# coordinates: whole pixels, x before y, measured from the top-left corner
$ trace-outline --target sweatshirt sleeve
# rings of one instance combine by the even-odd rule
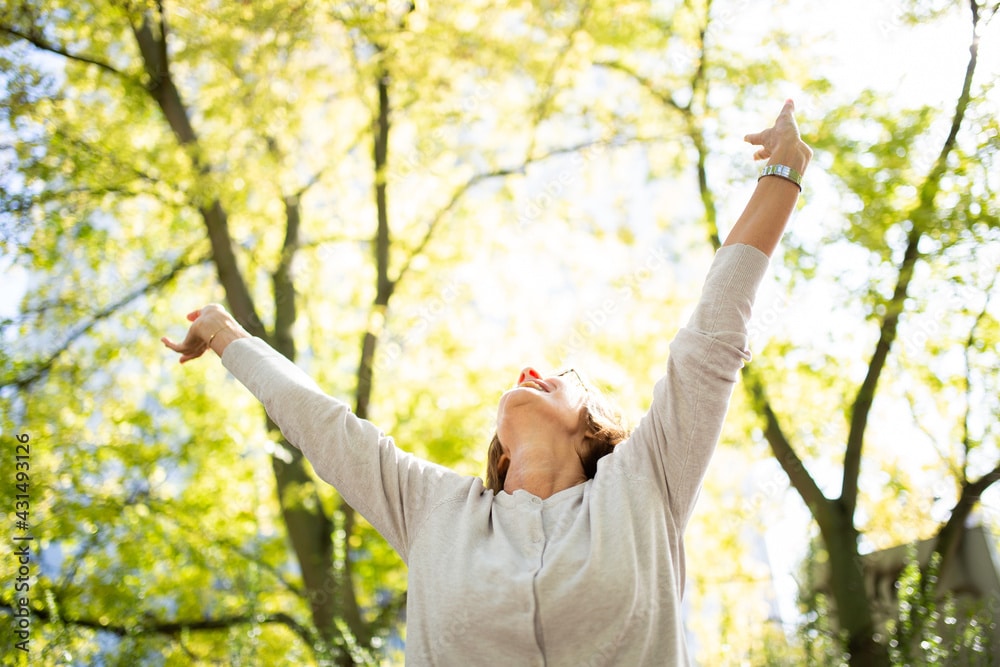
[[[717,253],[706,278],[700,299],[687,325],[679,331],[671,343],[666,373],[655,385],[650,409],[615,456],[628,474],[643,477],[654,476],[663,489],[670,511],[680,527],[686,525],[720,435],[732,392],[744,363],[750,360],[747,329],[756,292],[768,266],[768,257],[750,245],[723,246]]]
[[[478,479],[464,476],[403,451],[373,424],[356,416],[345,403],[324,393],[312,379],[290,361],[257,337],[235,340],[225,349],[222,359],[224,366],[257,397],[287,440],[305,455],[320,478],[334,486],[346,501],[372,524],[406,560],[413,533],[427,513],[437,503],[455,493],[467,492]]]

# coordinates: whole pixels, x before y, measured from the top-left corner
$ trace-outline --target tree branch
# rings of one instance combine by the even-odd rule
[[[284,625],[295,633],[310,648],[314,647],[315,638],[311,632],[290,615],[283,612],[238,615],[175,621],[162,621],[147,616],[133,625],[118,623],[105,623],[96,619],[84,617],[77,617],[51,612],[48,607],[38,608],[31,607],[31,612],[34,617],[44,622],[56,622],[101,632],[107,632],[120,637],[143,635],[157,635],[175,638],[188,631],[205,631],[224,630],[238,625],[261,624],[275,624]],[[0,609],[13,615],[16,610],[13,604],[4,600],[0,605]]]
[[[42,378],[62,355],[66,353],[73,344],[90,331],[99,323],[109,318],[131,302],[169,284],[184,270],[209,261],[207,255],[193,260],[183,259],[177,262],[164,274],[152,281],[132,291],[122,298],[93,313],[88,321],[67,336],[63,343],[43,361],[25,375],[0,380],[0,389],[12,385],[19,390],[24,390]]]
[[[392,240],[389,222],[387,181],[388,175],[388,138],[391,125],[389,87],[390,73],[382,67],[375,76],[377,106],[372,121],[373,140],[372,145],[372,162],[374,174],[374,195],[376,210],[376,227],[373,246],[376,277],[375,292],[370,323],[363,337],[357,375],[357,385],[355,395],[355,413],[362,419],[367,419],[374,378],[374,359],[382,320],[396,285],[389,275],[389,257]],[[385,50],[378,46],[379,53]]]
[[[844,457],[844,466],[840,499],[849,515],[853,515],[856,504],[864,438],[865,433],[878,382],[887,362],[891,347],[896,337],[899,318],[904,308],[908,290],[919,255],[918,245],[922,236],[922,230],[914,224],[909,233],[907,245],[899,272],[892,299],[885,305],[886,311],[880,330],[880,335],[869,363],[867,373],[850,407],[849,431]]]
[[[714,196],[708,185],[707,167],[708,149],[701,118],[708,110],[708,93],[706,36],[709,28],[711,3],[707,2],[705,10],[705,16],[698,33],[698,64],[690,78],[691,98],[686,105],[681,105],[669,94],[660,90],[654,82],[619,61],[601,61],[595,64],[623,73],[637,82],[641,87],[665,106],[679,113],[683,119],[686,129],[687,136],[691,141],[696,151],[696,173],[710,242],[714,250],[718,250],[722,243],[718,228],[718,215]],[[700,103],[702,114],[695,113],[695,102]]]
[[[578,12],[577,20],[568,32],[565,45],[552,59],[542,82],[544,91],[534,109],[534,117],[530,123],[531,127],[530,142],[525,153],[530,158],[535,149],[537,137],[537,128],[545,118],[550,104],[554,96],[555,87],[554,82],[556,75],[563,64],[573,44],[573,39],[576,33],[583,29],[591,9],[591,1],[583,2]]]
[[[699,31],[698,43],[699,51],[698,64],[691,79],[692,98],[682,112],[688,128],[688,134],[697,152],[696,171],[708,229],[709,240],[715,252],[721,247],[722,243],[718,227],[718,214],[714,195],[708,187],[707,162],[709,152],[705,135],[701,116],[708,113],[708,95],[707,62],[708,57],[705,39],[709,27],[711,2],[706,2],[706,12],[705,19]],[[697,100],[701,107],[701,114],[695,114],[694,105]]]
[[[274,473],[278,498],[288,537],[299,563],[314,624],[328,644],[335,640],[336,598],[339,588],[335,579],[335,568],[331,566],[334,551],[331,540],[333,524],[320,499],[315,481],[308,474],[303,456],[299,449],[288,445],[274,423],[267,418],[267,428],[280,436],[282,444],[292,457],[287,461],[272,455],[272,469]],[[297,358],[293,331],[297,316],[296,295],[291,273],[292,262],[298,249],[301,224],[301,207],[298,195],[285,195],[283,199],[286,227],[280,260],[272,275],[272,285],[275,307],[273,345],[277,351],[293,362]],[[308,494],[309,501],[291,500]]]
[[[965,365],[965,373],[963,377],[965,404],[962,426],[962,443],[964,454],[961,472],[961,479],[963,484],[968,482],[967,466],[970,454],[974,446],[972,437],[970,433],[970,422],[973,405],[972,384],[971,378],[972,372],[972,361],[969,355],[976,341],[976,331],[986,320],[988,316],[994,288],[997,284],[998,274],[994,273],[991,277],[989,284],[984,290],[986,295],[983,306],[970,328],[963,350],[963,357]]]
[[[964,480],[961,466],[956,462],[946,449],[939,445],[937,439],[931,429],[924,424],[921,419],[921,415],[914,395],[909,391],[904,391],[904,398],[907,402],[910,412],[910,416],[915,427],[923,433],[942,461],[947,466],[950,473],[954,475],[956,479],[960,479]]]
[[[742,373],[744,386],[755,409],[763,418],[765,423],[764,434],[775,457],[789,478],[790,482],[818,521],[822,521],[823,510],[833,502],[824,495],[785,435],[777,416],[772,409],[761,379],[752,366],[744,366]]]
[[[959,499],[954,507],[948,520],[938,532],[935,543],[934,552],[940,555],[940,572],[945,572],[957,555],[959,547],[966,530],[966,523],[973,510],[980,501],[982,495],[986,490],[1000,479],[1000,464],[975,482],[964,484]],[[922,585],[926,579],[921,577]],[[925,566],[921,571],[927,571]]]
[[[286,231],[279,263],[272,275],[272,288],[275,305],[274,341],[276,350],[293,362],[296,357],[294,338],[292,331],[297,317],[295,290],[291,274],[291,269],[295,253],[299,246],[299,232],[301,224],[301,209],[299,196],[292,195],[283,198],[286,222]]]
[[[875,392],[897,332],[898,320],[903,310],[914,268],[920,257],[918,246],[923,234],[933,223],[935,198],[940,189],[941,180],[947,169],[947,161],[956,144],[957,137],[971,98],[971,88],[978,57],[978,41],[977,30],[979,17],[975,0],[969,0],[973,7],[972,40],[969,48],[970,56],[963,82],[962,92],[956,104],[949,133],[932,168],[920,189],[918,202],[908,216],[912,224],[892,299],[886,306],[886,311],[880,331],[880,336],[870,361],[867,374],[851,406],[849,431],[844,460],[844,470],[841,493],[841,499],[847,512],[852,516],[856,506],[864,437]]]
[[[167,40],[167,26],[165,14],[158,2],[159,15],[154,21],[160,34],[155,34],[153,29],[154,19],[148,9],[141,14],[141,24],[132,23],[132,29],[149,79],[148,90],[159,107],[180,145],[190,149],[198,148],[198,137],[191,123],[187,108],[171,76]],[[261,321],[246,283],[238,266],[229,230],[227,213],[217,198],[198,207],[206,227],[219,280],[225,292],[229,308],[236,319],[253,335],[266,340],[270,338]],[[203,176],[210,173],[210,168],[195,150],[191,150],[191,158],[195,166]]]
[[[484,181],[523,173],[530,164],[539,163],[556,156],[575,153],[587,148],[610,144],[603,140],[592,140],[583,143],[551,150],[546,154],[535,157],[528,157],[520,165],[475,174],[454,190],[448,202],[437,210],[429,220],[424,235],[414,248],[407,254],[403,264],[393,282],[398,283],[410,269],[414,259],[421,254],[429,243],[439,224],[444,218],[473,187]]]
[[[0,34],[6,34],[29,43],[39,49],[83,64],[95,66],[130,83],[136,83],[130,76],[111,65],[94,57],[68,51],[65,47],[54,44],[46,40],[37,32],[33,25],[31,32],[24,32],[12,26],[5,24],[0,24]]]
[[[144,497],[144,502],[162,520],[171,522],[176,528],[188,534],[188,543],[192,550],[198,551],[197,541],[206,539],[204,548],[220,546],[246,562],[246,567],[258,568],[272,577],[281,588],[296,596],[306,599],[306,594],[300,586],[286,578],[286,573],[282,569],[264,561],[258,555],[248,552],[245,548],[245,543],[239,542],[217,535],[206,536],[204,525],[189,513],[176,511],[172,503],[163,501],[152,495]]]
[[[690,106],[683,106],[678,103],[669,95],[659,90],[657,86],[648,78],[639,73],[630,67],[619,61],[595,61],[594,65],[620,72],[637,82],[641,87],[663,104],[679,112],[685,112],[690,111]]]

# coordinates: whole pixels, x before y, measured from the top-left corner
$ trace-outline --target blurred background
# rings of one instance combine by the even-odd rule
[[[770,126],[786,98],[794,98],[803,137],[816,151],[795,216],[758,299],[748,364],[687,536],[686,628],[698,665],[1000,665],[998,558],[1000,433],[1000,262],[997,2],[692,0],[683,2],[417,2],[1,0],[0,16],[0,389],[4,524],[0,600],[4,665],[401,665],[405,634],[405,568],[396,554],[272,429],[259,405],[211,356],[181,367],[158,339],[184,336],[187,312],[216,300],[404,448],[471,475],[482,475],[498,397],[524,367],[574,367],[613,396],[635,423],[665,365],[668,343],[690,312],[713,254],[749,197],[759,168],[742,136]]]

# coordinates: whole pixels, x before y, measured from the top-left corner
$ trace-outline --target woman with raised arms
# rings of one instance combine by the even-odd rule
[[[190,328],[182,342],[162,341],[186,363],[212,348],[225,365],[262,403],[289,442],[303,452],[321,478],[328,482],[387,539],[408,565],[406,656],[411,665],[465,665],[483,662],[508,665],[682,665],[688,662],[681,612],[685,567],[683,534],[720,433],[731,394],[743,365],[749,358],[747,327],[755,294],[796,203],[812,152],[800,137],[791,100],[786,102],[772,127],[745,137],[756,148],[755,159],[767,160],[751,198],[712,263],[694,314],[672,341],[664,373],[653,389],[651,407],[631,433],[625,430],[605,401],[572,371],[551,375],[527,366],[514,375],[514,387],[502,395],[498,407],[496,433],[489,447],[486,480],[459,474],[405,452],[374,425],[353,415],[345,403],[324,393],[307,375],[261,340],[250,336],[222,307],[212,304],[189,314]]]

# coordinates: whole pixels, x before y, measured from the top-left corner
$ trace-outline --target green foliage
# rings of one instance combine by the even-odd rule
[[[927,568],[922,571],[914,550],[910,551],[906,566],[896,584],[898,595],[898,617],[887,622],[890,652],[893,664],[912,665],[984,666],[995,663],[996,651],[992,639],[995,633],[995,622],[992,611],[985,601],[960,601],[951,593],[942,598],[936,590],[941,559],[935,555]]]

